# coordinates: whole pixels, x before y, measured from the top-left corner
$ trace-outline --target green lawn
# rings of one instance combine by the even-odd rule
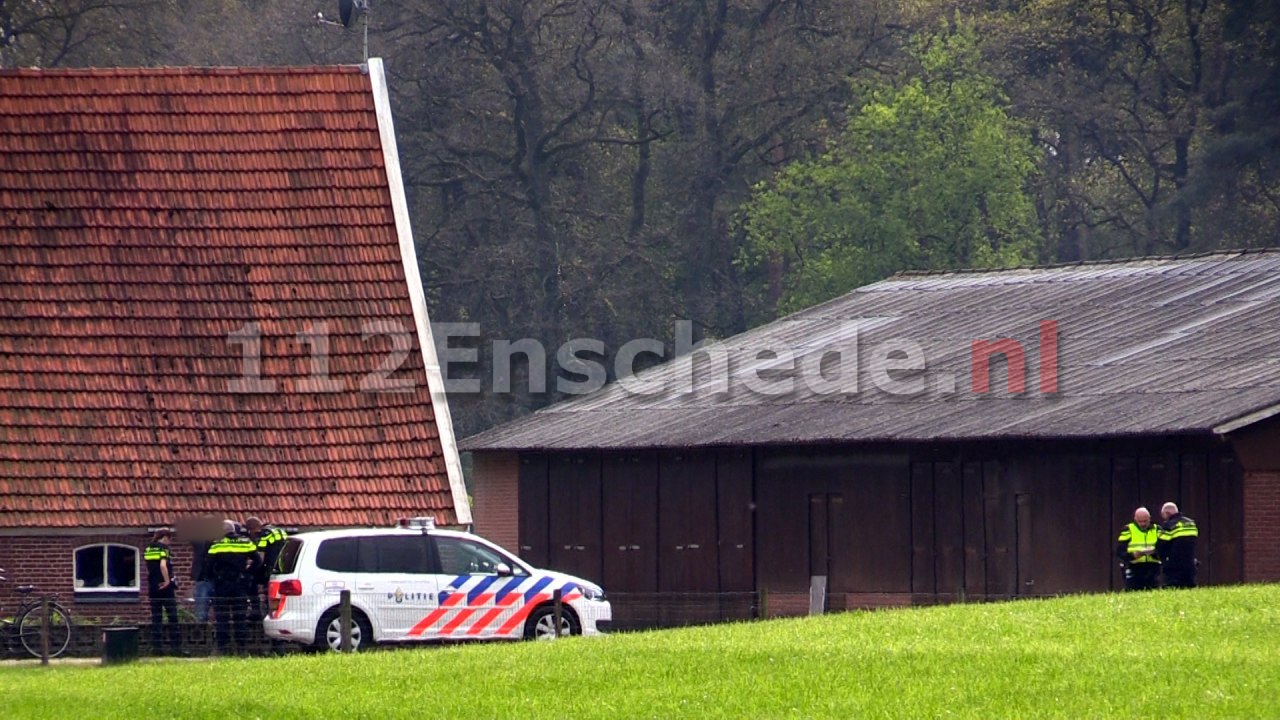
[[[547,642],[421,648],[350,656],[320,655],[213,661],[150,661],[123,666],[10,666],[0,669],[0,717],[47,718],[320,718],[343,717],[466,718],[810,717],[927,716],[1206,717],[1280,717],[1280,586],[1271,585],[899,610]]]

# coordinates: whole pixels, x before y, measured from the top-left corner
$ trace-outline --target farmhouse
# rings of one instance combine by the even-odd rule
[[[7,607],[14,583],[32,583],[74,601],[78,616],[136,616],[146,605],[140,551],[151,529],[199,516],[242,518],[253,514],[282,526],[316,527],[391,523],[402,515],[433,515],[442,525],[471,522],[433,343],[402,182],[381,60],[360,67],[241,69],[0,70],[0,513],[0,566],[8,569]],[[174,545],[183,580],[191,547]]]
[[[1116,534],[1137,506],[1174,501],[1201,524],[1200,579],[1213,584],[1280,580],[1280,328],[1280,252],[1227,252],[1208,255],[1004,270],[899,275],[660,365],[631,378],[465,439],[461,447],[474,453],[473,487],[477,531],[518,548],[531,560],[601,581],[615,602],[617,619],[656,624],[805,611],[811,576],[828,577],[828,606],[838,608],[930,603],[1109,590],[1123,586],[1113,552]]]

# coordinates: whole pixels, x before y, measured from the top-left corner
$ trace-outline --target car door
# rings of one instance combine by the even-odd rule
[[[507,627],[521,610],[530,577],[524,569],[485,544],[467,538],[440,535],[434,538],[440,565],[439,579],[441,616],[434,630],[435,636],[445,638],[483,638],[499,636],[519,636],[520,632]]]
[[[436,569],[429,539],[425,534],[406,533],[402,534],[365,536],[360,539],[358,564],[360,569],[356,579],[357,589],[376,617],[370,618],[379,630],[377,638],[384,641],[412,639],[410,632],[420,620],[436,610],[438,591]]]

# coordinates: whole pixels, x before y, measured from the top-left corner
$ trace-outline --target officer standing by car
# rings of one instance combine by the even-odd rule
[[[1161,512],[1163,522],[1157,545],[1157,552],[1163,563],[1165,586],[1179,588],[1195,588],[1197,564],[1195,553],[1198,536],[1198,528],[1194,520],[1180,513],[1177,505],[1171,501],[1163,505]]]
[[[1115,553],[1125,567],[1125,591],[1153,589],[1158,587],[1161,565],[1161,560],[1157,555],[1156,548],[1161,530],[1154,524],[1147,508],[1139,507],[1134,511],[1133,520],[1119,534]]]
[[[263,619],[262,598],[272,569],[287,537],[287,532],[270,524],[264,524],[258,517],[248,517],[244,523],[250,539],[255,543],[260,561],[258,569],[253,578],[253,586],[250,592],[250,617],[255,621]]]
[[[224,537],[211,544],[206,557],[206,568],[213,585],[214,594],[215,630],[217,646],[220,653],[229,652],[233,633],[237,647],[242,650],[246,647],[248,639],[246,614],[250,584],[257,573],[260,562],[256,545],[236,523],[227,519],[224,523]]]
[[[162,653],[162,625],[166,625],[170,653],[176,655],[181,653],[180,630],[176,596],[178,581],[173,567],[170,547],[171,529],[162,528],[155,531],[152,540],[143,551],[148,573],[148,589],[151,623],[150,629],[151,651],[157,655]]]

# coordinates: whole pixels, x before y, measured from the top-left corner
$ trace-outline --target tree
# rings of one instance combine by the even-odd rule
[[[993,80],[981,72],[972,27],[961,26],[958,30],[920,37],[911,52],[915,68],[889,82],[859,88],[864,101],[849,108],[849,121],[832,148],[815,158],[794,163],[759,188],[742,215],[749,243],[739,262],[759,274],[766,293],[763,312],[795,310],[827,299],[900,270],[999,266],[1035,260],[1038,250],[1035,209],[1027,184],[1036,168],[1034,151],[1024,127],[1008,114]]]
[[[0,67],[56,67],[99,58],[103,48],[113,40],[121,40],[121,19],[152,4],[149,0],[0,0]]]
[[[460,0],[380,10],[378,40],[398,49],[388,63],[416,232],[435,319],[478,322],[484,340],[534,338],[551,352],[570,337],[599,338],[611,352],[634,338],[670,338],[673,319],[688,318],[715,334],[743,329],[732,260],[738,249],[728,221],[754,181],[766,176],[776,157],[804,144],[817,120],[847,102],[847,76],[887,37],[885,0],[850,9],[837,2],[798,3],[776,0],[701,0],[685,3],[626,0],[498,0],[484,4]],[[554,393],[532,398],[518,391],[500,396],[459,397],[469,430],[554,399]]]
[[[979,14],[988,71],[1002,79],[1017,112],[1034,125],[1038,141],[1048,149],[1039,196],[1046,233],[1056,244],[1059,260],[1171,253],[1276,243],[1280,217],[1274,113],[1278,64],[1276,3],[1259,0],[1232,2],[1148,0],[1029,0],[1013,6],[977,0],[959,1]]]
[[[672,138],[664,147],[670,172],[655,193],[675,212],[673,233],[679,242],[675,286],[686,317],[695,323],[695,336],[726,334],[746,329],[741,282],[732,263],[742,246],[732,227],[733,217],[755,183],[771,174],[775,165],[805,151],[807,146],[822,139],[824,121],[839,113],[849,100],[849,77],[870,71],[895,49],[903,3],[872,0],[857,3],[772,0],[660,0],[651,7],[654,44],[667,58],[659,71],[669,78]]]

